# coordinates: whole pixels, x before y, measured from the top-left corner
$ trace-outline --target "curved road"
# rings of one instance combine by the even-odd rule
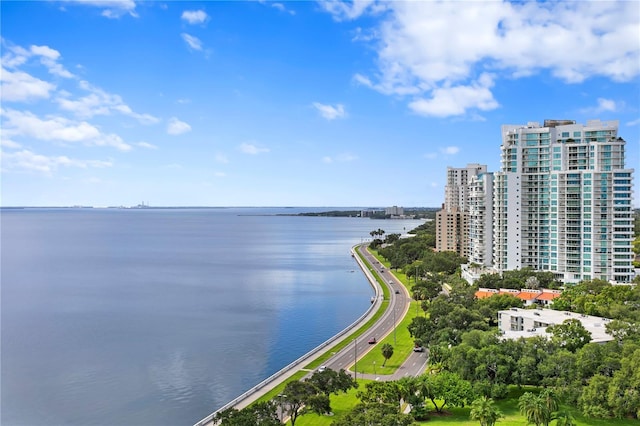
[[[378,321],[363,335],[329,358],[323,366],[338,371],[342,369],[349,371],[354,374],[356,379],[361,378],[384,381],[389,380],[396,380],[404,376],[417,376],[423,372],[427,363],[427,352],[413,352],[393,375],[384,375],[362,374],[357,372],[357,360],[370,350],[378,348],[378,344],[369,344],[368,341],[374,336],[378,342],[391,333],[402,319],[409,308],[411,300],[404,286],[397,280],[393,274],[380,264],[374,256],[369,253],[365,244],[359,244],[355,249],[364,257],[366,262],[375,268],[390,290],[390,298],[388,308]],[[279,380],[273,380],[267,384],[251,391],[234,401],[232,406],[238,409],[243,408],[280,383],[292,374],[292,369],[291,374],[285,375]],[[198,422],[195,426],[211,425],[215,424],[212,420],[216,411]],[[377,282],[371,282],[372,285],[379,289],[375,292],[380,295],[382,292]],[[369,314],[361,320],[364,324],[369,318]],[[321,356],[321,352],[306,361],[311,361],[314,357]],[[371,275],[363,271],[367,277]],[[305,377],[311,376],[311,372]],[[333,343],[338,343],[341,339]]]
[[[390,297],[388,309],[376,323],[364,334],[328,360],[324,365],[328,368],[336,370],[345,369],[354,374],[356,378],[364,378],[378,380],[395,380],[404,376],[417,376],[423,371],[427,361],[427,352],[413,352],[398,370],[391,376],[369,374],[363,375],[357,372],[357,360],[371,349],[378,349],[378,345],[367,343],[370,339],[375,337],[378,342],[388,335],[394,333],[395,328],[405,315],[410,305],[411,300],[405,288],[388,269],[382,266],[373,255],[366,250],[366,245],[360,245],[355,248],[365,258],[366,262],[374,267],[390,290]]]

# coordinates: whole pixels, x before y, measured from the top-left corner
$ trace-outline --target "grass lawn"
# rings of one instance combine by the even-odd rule
[[[331,406],[333,410],[334,416],[321,416],[314,413],[310,413],[298,418],[296,422],[296,426],[329,426],[337,418],[343,416],[359,403],[359,399],[355,395],[360,389],[364,389],[364,384],[367,380],[358,380],[360,385],[358,389],[350,389],[347,393],[335,395],[331,395]]]
[[[359,402],[355,395],[358,390],[352,390],[345,394],[331,395],[331,405],[334,411],[334,416],[321,416],[311,413],[301,416],[296,423],[297,426],[330,426],[333,421],[343,415]],[[454,424],[462,426],[478,426],[480,422],[469,420],[470,407],[445,409],[445,413],[441,415],[436,414],[434,410],[429,420],[415,423],[422,425],[444,426]],[[497,403],[504,416],[497,422],[495,426],[527,426],[526,420],[519,412],[517,405],[518,397],[529,389],[520,389],[514,388],[507,399]],[[561,407],[568,409],[574,417],[577,426],[637,426],[640,422],[630,419],[585,419],[574,407]],[[365,380],[359,380],[360,389],[364,389]],[[555,425],[555,421],[550,424]]]
[[[404,318],[395,318],[398,322],[395,333],[396,339],[394,344],[394,333],[392,332],[383,339],[378,342],[365,356],[358,360],[357,367],[357,371],[360,373],[387,375],[393,374],[402,364],[411,353],[414,346],[414,340],[410,335],[407,327],[416,315],[416,307],[418,302],[412,302],[407,314]],[[384,358],[380,349],[384,343],[390,343],[394,348],[394,352],[392,357],[387,361],[385,366],[383,367]]]
[[[405,317],[404,318],[396,317],[398,323],[396,327],[395,338],[395,344],[393,332],[379,342],[362,358],[358,362],[357,369],[359,373],[386,375],[393,374],[402,364],[411,353],[414,346],[414,339],[409,335],[408,326],[415,317],[424,314],[419,305],[420,302],[412,301]],[[384,360],[380,348],[383,343],[390,343],[394,348],[394,354],[386,363],[384,367],[382,367]],[[409,281],[404,273],[397,271],[392,271],[393,275],[409,290]],[[375,251],[371,251],[378,260],[388,268],[389,264]]]

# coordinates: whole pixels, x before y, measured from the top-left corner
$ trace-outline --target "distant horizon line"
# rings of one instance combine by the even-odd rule
[[[129,209],[133,210],[142,209],[219,209],[242,208],[280,208],[284,209],[307,208],[312,208],[317,209],[321,208],[342,209],[348,210],[359,209],[385,209],[393,206],[316,206],[262,206],[258,205],[254,206],[201,206],[152,206],[145,204],[146,205],[128,206],[92,206],[88,205],[56,206],[0,206],[0,209]],[[401,207],[406,210],[423,209],[439,209],[442,207],[431,207],[421,206],[405,207],[396,205],[396,207]]]

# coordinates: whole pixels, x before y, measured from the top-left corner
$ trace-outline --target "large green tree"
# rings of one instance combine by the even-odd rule
[[[281,398],[281,406],[285,416],[289,417],[291,421],[291,425],[294,426],[299,416],[304,415],[303,407],[307,406],[314,411],[324,411],[326,408],[328,397],[324,400],[317,397],[319,393],[318,389],[310,383],[296,380],[288,382],[283,391]]]
[[[591,334],[582,324],[579,319],[568,319],[563,321],[563,323],[550,326],[546,328],[546,332],[552,334],[552,340],[558,343],[562,347],[571,352],[575,352],[591,341]]]
[[[627,417],[640,418],[640,349],[636,349],[632,355],[621,360],[621,369],[615,372],[608,389],[608,402],[615,416],[621,418]]]
[[[425,376],[426,383],[425,391],[429,393],[424,396],[432,402],[437,412],[441,413],[445,406],[458,407],[463,407],[472,400],[473,394],[471,385],[468,381],[464,380],[457,374],[445,370],[437,374]]]
[[[349,374],[343,369],[337,372],[331,369],[326,369],[323,371],[317,371],[306,381],[313,385],[320,392],[328,396],[331,394],[336,394],[340,392],[345,392],[352,388],[357,388],[358,384],[350,374]]]
[[[333,422],[331,426],[408,426],[414,423],[413,416],[400,413],[395,409],[387,405],[368,402],[364,402],[357,405],[350,411],[341,418]]]
[[[282,423],[278,417],[277,404],[272,401],[255,403],[241,410],[231,408],[223,411],[216,414],[215,419],[222,426],[246,426],[250,425],[257,426],[278,426]]]

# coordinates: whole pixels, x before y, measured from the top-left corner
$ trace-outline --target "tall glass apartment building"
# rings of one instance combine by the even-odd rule
[[[629,283],[633,277],[632,259],[633,220],[632,181],[633,169],[625,169],[625,141],[617,135],[619,122],[593,120],[584,125],[568,120],[546,120],[542,126],[538,123],[502,126],[501,171],[494,174],[493,210],[493,268],[500,271],[532,267],[537,270],[553,272],[558,278],[567,283],[596,278],[619,283]]]

